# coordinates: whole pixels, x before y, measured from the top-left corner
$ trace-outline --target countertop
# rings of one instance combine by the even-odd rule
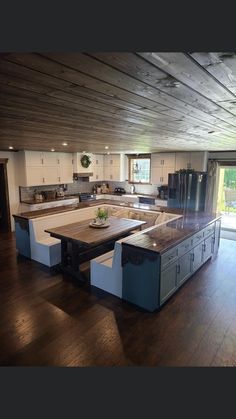
[[[106,204],[114,205],[118,205],[122,207],[126,207],[136,209],[140,209],[148,211],[148,210],[155,211],[162,211],[177,214],[182,214],[181,210],[174,209],[170,209],[164,206],[160,206],[144,204],[124,202],[121,200],[117,200],[102,199],[98,200],[93,200],[79,203],[71,205],[63,206],[58,207],[26,212],[12,215],[15,217],[27,219],[32,219],[67,211],[72,211],[77,209]]]
[[[23,200],[20,202],[26,204],[31,205],[35,205],[40,204],[53,202],[58,201],[62,201],[68,199],[78,198],[78,194],[69,194],[71,195],[66,195],[63,197],[57,197],[53,199],[44,199],[41,201],[42,200],[28,199]],[[101,196],[107,195],[120,196],[120,197],[123,196],[129,195],[128,196],[132,195],[134,197],[148,197],[152,198],[166,202],[166,200],[159,198],[157,195],[143,194],[136,193],[132,194],[127,192],[126,194],[119,194],[112,192],[108,192],[106,193],[96,194],[94,195]]]
[[[75,195],[66,195],[63,197],[57,197],[53,199],[54,198],[49,199],[37,200],[34,199],[22,200],[21,203],[32,205],[36,204],[40,204],[52,202],[59,201],[63,201],[67,199],[79,198]]]
[[[150,231],[135,237],[132,237],[124,243],[125,246],[129,246],[136,247],[144,249],[161,254],[168,250],[172,247],[191,236],[212,222],[222,217],[216,214],[214,215],[209,215],[205,213],[190,213],[176,220],[171,221],[164,225],[158,226]]]

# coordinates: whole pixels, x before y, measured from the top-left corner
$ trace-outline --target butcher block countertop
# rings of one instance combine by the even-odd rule
[[[191,213],[176,220],[171,221],[164,225],[158,226],[151,230],[145,233],[145,230],[141,235],[132,237],[122,245],[135,247],[140,248],[161,254],[173,247],[194,234],[216,220],[222,217],[219,215],[208,215],[205,213]]]
[[[168,213],[178,214],[182,214],[181,210],[174,209],[170,209],[166,207],[144,204],[137,204],[125,202],[121,200],[115,200],[117,201],[106,199],[100,199],[98,200],[93,200],[85,202],[78,203],[73,205],[67,205],[51,208],[33,211],[26,212],[12,215],[15,218],[32,219],[55,214],[68,211],[73,211],[81,208],[85,208],[93,206],[101,206],[105,204],[109,204],[115,206],[127,207],[133,209],[141,209],[145,211],[151,210],[152,211],[163,211]]]

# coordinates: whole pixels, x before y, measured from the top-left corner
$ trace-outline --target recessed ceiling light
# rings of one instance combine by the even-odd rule
[[[107,155],[110,155],[110,152],[107,152]]]
[[[105,146],[105,149],[109,149],[109,146]]]
[[[52,147],[51,152],[54,152],[56,150],[53,148]]]
[[[63,146],[67,146],[69,144],[65,142],[62,143]]]
[[[9,149],[12,150],[13,148],[13,146],[9,146]]]

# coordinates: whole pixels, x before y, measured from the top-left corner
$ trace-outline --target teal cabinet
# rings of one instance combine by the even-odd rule
[[[179,286],[183,284],[191,275],[191,257],[192,253],[190,252],[187,253],[179,259],[177,269],[177,285]]]
[[[213,253],[213,244],[214,236],[212,235],[206,239],[204,240],[203,249],[203,262],[207,261],[212,255]]]
[[[191,269],[192,273],[196,271],[202,265],[203,261],[203,244],[201,241],[201,243],[194,247],[192,251],[192,265]]]
[[[177,287],[177,263],[173,263],[167,268],[161,272],[160,291],[160,304],[163,304],[175,291]]]
[[[124,257],[125,262],[123,266],[123,283],[122,298],[132,303],[149,311],[153,311],[161,307],[178,289],[187,280],[210,258],[217,253],[220,239],[220,219],[213,223],[184,240],[180,243],[162,254],[154,253],[155,259],[148,257],[149,252],[145,251],[140,248],[127,246],[124,242],[122,248],[127,248],[130,254],[132,248],[133,257],[128,258],[128,263]]]

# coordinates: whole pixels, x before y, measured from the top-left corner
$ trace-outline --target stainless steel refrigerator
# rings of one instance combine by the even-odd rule
[[[178,172],[169,174],[168,179],[168,208],[180,208],[185,210],[198,211],[204,211],[205,207],[206,192],[207,176],[207,172],[197,172],[189,170],[181,170]]]

